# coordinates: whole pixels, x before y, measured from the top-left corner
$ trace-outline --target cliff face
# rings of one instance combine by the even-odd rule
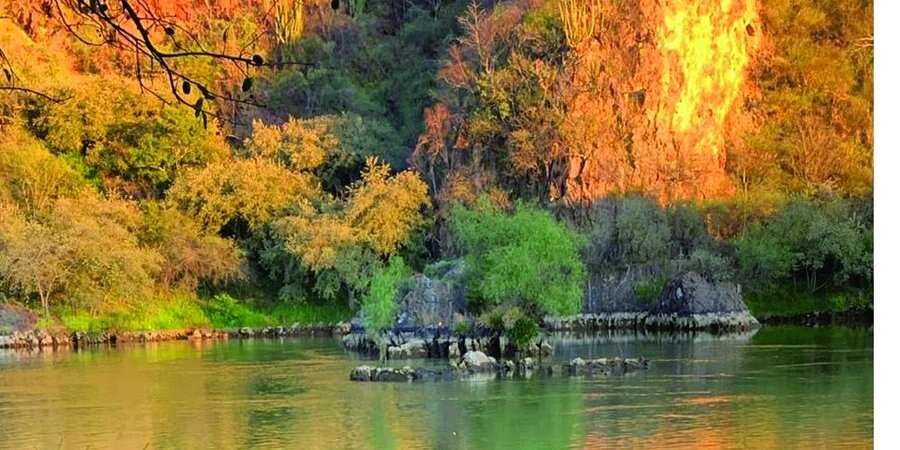
[[[742,105],[753,89],[745,80],[746,69],[760,45],[759,20],[755,0],[656,1],[652,0],[603,0],[599,30],[575,46],[573,59],[567,68],[572,85],[562,132],[570,155],[563,189],[567,203],[582,204],[611,193],[638,190],[655,196],[663,202],[688,198],[706,199],[729,195],[733,190],[725,170],[728,149],[741,144],[737,137],[749,121]]]

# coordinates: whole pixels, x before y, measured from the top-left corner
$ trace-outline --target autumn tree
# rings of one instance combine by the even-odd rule
[[[5,215],[0,232],[0,275],[17,292],[26,297],[37,293],[45,314],[49,315],[51,301],[60,300],[75,308],[87,308],[93,311],[125,306],[145,298],[153,290],[153,280],[159,268],[160,255],[152,250],[141,248],[133,232],[138,225],[139,215],[134,207],[122,202],[98,199],[92,196],[86,196],[79,199],[58,199],[53,203],[52,213],[45,213],[28,220],[17,214]]]
[[[203,168],[186,171],[183,177],[179,178],[169,192],[167,200],[196,219],[203,229],[214,232],[225,231],[238,236],[244,236],[283,214],[291,208],[306,207],[321,194],[316,180],[307,174],[298,174],[275,162],[260,158],[219,161]]]

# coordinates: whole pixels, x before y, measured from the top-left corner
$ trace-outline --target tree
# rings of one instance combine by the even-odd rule
[[[576,313],[582,304],[585,279],[585,270],[579,254],[580,237],[555,220],[547,212],[519,203],[512,214],[506,214],[493,208],[483,201],[480,209],[469,209],[459,205],[453,210],[452,223],[453,236],[457,240],[465,258],[465,269],[475,310],[482,313],[485,321],[509,330],[521,330],[520,343],[530,340],[536,330],[534,323],[546,314],[563,315]]]
[[[640,196],[628,196],[623,198],[609,198],[598,201],[593,204],[589,213],[590,223],[589,239],[590,243],[586,249],[586,259],[593,269],[600,270],[630,265],[667,263],[671,255],[671,233],[665,212],[653,200]]]
[[[369,119],[350,113],[328,115],[305,119],[290,117],[281,125],[267,125],[258,121],[253,124],[253,135],[245,141],[244,147],[249,155],[258,156],[276,161],[294,171],[314,173],[321,180],[323,189],[333,194],[341,194],[343,189],[357,180],[369,156],[375,156],[397,168],[402,167],[403,151],[396,139],[394,130],[382,121]]]
[[[33,213],[46,210],[56,198],[76,195],[88,187],[83,179],[63,161],[55,157],[38,141],[30,136],[22,129],[16,127],[4,131],[0,144],[0,183],[7,189],[10,196],[26,213]]]
[[[388,166],[370,156],[361,179],[350,188],[346,199],[319,204],[319,210],[309,210],[286,216],[274,223],[273,228],[278,245],[272,248],[286,252],[304,268],[315,274],[315,289],[325,298],[334,298],[342,291],[352,305],[357,293],[364,292],[372,275],[383,257],[394,255],[412,236],[416,228],[423,224],[422,210],[428,205],[427,187],[413,172],[405,171],[390,177]],[[270,254],[269,260],[283,260]]]
[[[367,291],[362,300],[362,308],[364,324],[367,331],[374,333],[391,326],[396,314],[398,285],[409,277],[410,271],[401,257],[393,255],[386,266],[379,269],[372,278]]]
[[[797,281],[802,281],[804,290],[813,293],[825,288],[834,289],[853,285],[865,287],[871,284],[872,278],[873,245],[871,224],[845,200],[838,198],[812,201],[798,198],[787,204],[785,208],[768,221],[752,225],[733,241],[735,246],[742,278],[747,284],[768,287],[790,281],[796,286]]]
[[[158,250],[162,257],[158,279],[164,287],[177,287],[191,291],[195,290],[201,283],[216,284],[243,278],[243,258],[232,240],[222,238],[214,234],[204,233],[193,219],[173,208],[157,202],[148,202],[143,205],[140,228],[137,233],[140,245]]]
[[[187,110],[166,105],[151,97],[143,96],[124,79],[116,77],[84,77],[79,85],[66,90],[70,98],[66,102],[34,101],[26,108],[27,125],[34,135],[42,139],[50,150],[71,160],[77,160],[86,168],[86,175],[97,177],[107,190],[123,192],[137,198],[159,198],[174,180],[178,171],[203,166],[227,157],[228,151],[215,125],[205,127]]]
[[[168,199],[181,210],[196,219],[203,230],[215,232],[228,231],[244,237],[270,221],[284,215],[293,208],[304,210],[311,209],[313,203],[320,200],[322,195],[316,179],[308,174],[298,174],[276,163],[260,158],[221,161],[199,169],[189,170],[177,180],[169,192]],[[231,230],[224,230],[227,224]]]
[[[17,292],[26,297],[37,294],[45,313],[49,316],[50,303],[59,298],[75,309],[86,307],[93,311],[129,304],[146,298],[153,288],[153,280],[158,270],[161,257],[157,252],[141,247],[133,233],[139,225],[138,210],[124,202],[98,199],[92,196],[85,196],[78,199],[59,199],[54,202],[52,211],[27,219],[15,214],[3,218],[0,230],[0,275]]]
[[[736,148],[730,157],[729,168],[745,191],[763,185],[789,192],[811,194],[824,189],[848,195],[860,196],[871,192],[873,172],[873,69],[874,65],[873,2],[869,0],[850,2],[835,0],[811,1],[767,0],[761,10],[772,45],[754,66],[751,75],[761,89],[752,112],[758,116],[758,125],[744,135],[745,145]]]
[[[376,158],[369,156],[360,181],[351,187],[345,212],[346,221],[360,232],[360,237],[371,245],[374,250],[383,255],[393,254],[408,238],[416,227],[420,226],[424,223],[421,210],[429,204],[427,187],[417,175],[410,171],[404,171],[392,177],[389,174],[389,166],[378,162]]]
[[[0,276],[15,290],[27,296],[37,293],[46,318],[51,316],[49,310],[51,298],[63,288],[76,268],[75,263],[70,256],[73,245],[69,236],[58,234],[48,227],[39,223],[27,221],[13,211],[7,210],[3,211],[0,227]]]
[[[33,23],[35,18],[48,28],[64,31],[73,41],[89,48],[102,48],[111,50],[114,57],[123,61],[134,61],[128,68],[143,90],[168,103],[177,103],[191,108],[206,122],[207,115],[227,120],[213,108],[205,106],[205,101],[217,101],[245,105],[260,105],[245,93],[251,86],[252,69],[269,65],[261,55],[246,50],[257,43],[259,35],[245,45],[237,47],[233,51],[214,49],[221,47],[208,44],[199,39],[197,30],[191,30],[190,17],[184,17],[186,11],[213,16],[216,11],[211,8],[205,11],[180,1],[165,3],[125,0],[113,1],[49,0],[23,10],[20,5],[0,4],[3,10],[10,10],[13,18],[23,21],[28,27],[41,28]],[[211,83],[187,69],[191,60],[213,60],[231,66],[243,77],[242,94],[233,94],[233,89],[218,89]],[[38,95],[47,99],[60,100],[24,85],[16,74],[16,62],[7,58],[0,47],[0,65],[5,75],[5,83],[0,84],[0,90],[21,92]],[[234,16],[241,10],[239,2],[228,2],[224,5],[216,4],[218,11]],[[280,61],[279,64],[304,64],[298,62]],[[260,19],[264,19],[269,11],[260,11]],[[227,33],[222,40],[228,42]]]

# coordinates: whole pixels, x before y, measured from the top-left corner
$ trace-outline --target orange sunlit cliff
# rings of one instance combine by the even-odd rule
[[[710,198],[728,194],[732,189],[725,171],[728,147],[735,144],[731,130],[742,122],[742,101],[749,88],[746,73],[762,38],[759,28],[757,8],[754,0],[676,0],[660,2],[645,0],[623,7],[606,1],[600,6],[601,24],[595,35],[576,43],[577,61],[571,68],[578,93],[571,98],[565,129],[571,159],[564,188],[566,201],[578,203],[588,202],[613,192],[640,190],[656,195],[661,201],[689,198]]]

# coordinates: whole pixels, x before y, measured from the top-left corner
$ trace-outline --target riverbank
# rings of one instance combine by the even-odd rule
[[[37,329],[24,331],[15,331],[6,335],[0,335],[0,348],[25,349],[59,348],[70,347],[78,348],[93,345],[110,345],[172,341],[177,340],[192,340],[196,341],[213,340],[241,339],[258,337],[263,338],[334,336],[341,336],[350,332],[350,324],[345,322],[336,324],[317,324],[254,328],[246,327],[222,330],[206,329],[172,330],[149,332],[110,331],[106,332],[73,332],[60,329],[52,330]]]
[[[764,325],[786,325],[819,326],[835,325],[857,327],[871,327],[874,323],[874,305],[871,293],[863,291],[850,291],[828,292],[817,295],[813,295],[784,288],[746,294],[744,299],[749,311]]]

